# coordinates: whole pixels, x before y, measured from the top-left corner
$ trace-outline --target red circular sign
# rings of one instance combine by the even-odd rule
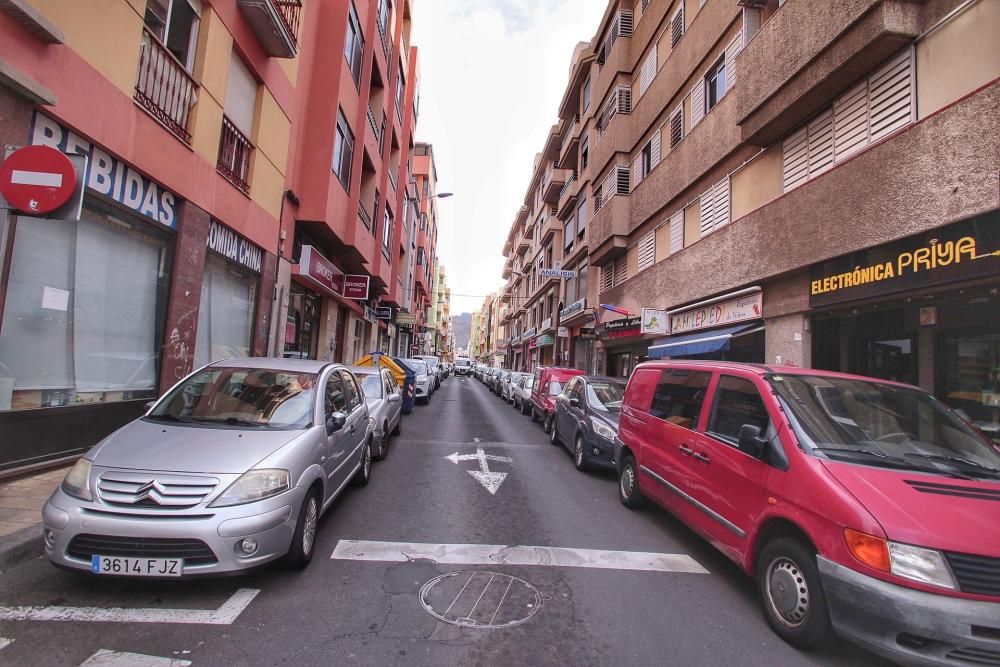
[[[38,145],[24,147],[11,154],[0,166],[0,191],[13,208],[34,215],[44,214],[54,211],[68,202],[73,195],[77,185],[77,177],[73,164],[67,155],[51,147]]]

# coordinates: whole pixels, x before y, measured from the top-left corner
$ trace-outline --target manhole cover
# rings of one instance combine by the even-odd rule
[[[468,570],[443,574],[427,582],[420,590],[420,603],[431,615],[445,622],[464,627],[487,628],[500,628],[513,626],[525,622],[538,613],[542,603],[542,596],[534,586],[525,580],[506,574],[481,570]]]

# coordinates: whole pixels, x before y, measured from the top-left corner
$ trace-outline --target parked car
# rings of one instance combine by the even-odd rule
[[[493,392],[496,394],[501,375],[505,370],[501,368],[492,368],[491,371],[488,385]]]
[[[390,437],[401,434],[402,410],[402,395],[398,383],[389,370],[383,367],[353,367],[349,369],[361,383],[370,416],[373,421],[373,459],[383,461],[388,451]]]
[[[562,386],[564,382],[572,377],[585,374],[582,370],[569,368],[538,366],[534,372],[535,380],[533,384],[530,403],[532,421],[542,420],[544,431],[549,434],[551,428],[554,411],[554,400],[562,391]]]
[[[415,357],[424,360],[429,370],[429,375],[434,386],[434,390],[439,389],[443,376],[443,368],[439,357],[428,355],[419,355]]]
[[[592,466],[614,468],[614,440],[618,434],[618,420],[626,385],[624,379],[601,376],[579,376],[569,380],[555,401],[554,420],[550,433],[551,443],[564,445],[573,455],[575,467],[582,471]]]
[[[501,396],[507,403],[512,403],[514,398],[514,391],[521,378],[526,374],[523,372],[519,372],[515,371],[510,373],[506,381],[503,385]]]
[[[524,374],[519,381],[517,386],[514,389],[513,406],[523,414],[527,414],[530,410],[531,394],[535,379],[533,374]]]
[[[364,486],[371,476],[373,431],[363,393],[354,375],[342,365],[306,360],[250,358],[225,360],[199,369],[175,385],[143,415],[101,441],[74,465],[43,508],[44,551],[51,562],[60,567],[102,576],[183,577],[229,573],[256,567],[282,557],[300,569],[312,560],[319,518],[351,481]]]
[[[469,374],[471,370],[471,360],[467,357],[457,357],[455,361],[455,369],[456,375],[460,375],[465,376]]]
[[[417,373],[414,383],[415,387],[415,401],[418,403],[427,404],[430,402],[433,392],[433,378],[425,360],[418,358],[408,358],[403,361],[412,367]]]
[[[920,389],[893,382],[815,370],[730,363],[669,361],[640,363],[629,380],[622,407],[616,452],[621,502],[632,509],[648,497],[675,514],[756,579],[764,616],[777,634],[790,643],[807,649],[825,644],[834,632],[896,661],[913,664],[942,664],[968,656],[1000,656],[1000,530],[1000,452],[940,401]]]
[[[504,388],[510,377],[510,371],[503,369],[501,369],[494,382],[493,393],[499,397],[503,397]]]

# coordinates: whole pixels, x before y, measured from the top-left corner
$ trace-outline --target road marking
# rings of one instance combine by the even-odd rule
[[[192,664],[190,661],[125,652],[118,652],[105,649],[101,649],[78,667],[187,667]]]
[[[477,443],[481,442],[480,438],[478,437],[474,437],[474,442]]]
[[[256,589],[242,588],[235,593],[216,610],[143,608],[117,608],[38,606],[0,607],[0,620],[9,621],[65,621],[88,622],[138,623],[192,624],[207,625],[231,625],[247,607],[260,591]]]
[[[488,460],[511,463],[513,458],[504,456],[486,454],[483,448],[478,447],[476,454],[467,454],[461,455],[456,452],[444,458],[456,464],[465,460],[478,460],[480,471],[468,471],[481,485],[494,496],[508,474],[503,472],[490,472],[488,465]]]
[[[332,559],[366,561],[405,562],[416,559],[428,559],[440,564],[471,565],[512,565],[545,566],[708,574],[707,570],[687,554],[675,554],[513,545],[443,544],[340,540],[331,556]]]
[[[13,639],[3,638],[5,637],[0,637],[0,650],[13,643],[14,641]]]
[[[12,170],[10,180],[11,184],[50,187],[61,187],[63,180],[62,174],[56,173],[43,172],[19,170]]]

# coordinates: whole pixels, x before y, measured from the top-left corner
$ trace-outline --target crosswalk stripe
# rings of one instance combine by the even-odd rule
[[[191,665],[191,661],[160,657],[134,653],[113,651],[105,649],[101,649],[80,665],[80,667],[187,667]]]
[[[514,545],[444,544],[367,541],[363,540],[340,540],[331,556],[332,559],[366,561],[405,562],[415,559],[428,559],[440,564],[467,565],[509,565],[546,566],[707,574],[707,570],[687,554],[675,554]]]

